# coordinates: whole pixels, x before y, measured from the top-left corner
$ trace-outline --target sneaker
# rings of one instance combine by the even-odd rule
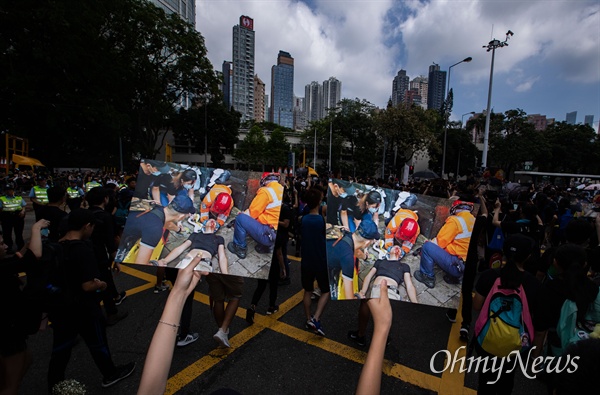
[[[359,336],[358,331],[349,331],[347,335],[349,339],[353,340],[357,345],[361,346],[365,346],[366,342],[366,337],[364,336]]]
[[[154,289],[154,293],[157,294],[161,292],[163,292],[169,290],[169,286],[166,282],[162,282],[160,286],[155,286]]]
[[[233,242],[229,242],[227,245],[227,249],[232,253],[236,255],[239,259],[245,259],[247,250],[246,248],[239,247],[238,245]]]
[[[179,347],[183,347],[188,345],[194,342],[199,339],[199,334],[197,333],[188,333],[185,338],[177,340],[177,346]]]
[[[257,243],[255,247],[255,251],[260,254],[265,254],[272,253],[274,248],[267,246]]]
[[[228,340],[228,336],[229,330],[226,331],[228,332],[224,332],[220,329],[213,335],[213,339],[218,342],[221,347],[230,348],[230,345]]]
[[[321,295],[321,290],[318,288],[314,288],[313,293],[312,291],[311,299],[314,300],[320,297]]]
[[[121,304],[127,297],[127,295],[125,291],[123,291],[119,293],[118,297],[114,299],[115,303],[117,306]]]
[[[276,305],[272,307],[270,307],[268,308],[266,313],[267,315],[271,315],[278,312],[280,306]]]
[[[451,323],[455,323],[456,321],[457,310],[455,309],[450,309],[446,311],[446,316]]]
[[[459,338],[464,341],[468,341],[469,335],[469,327],[467,324],[466,326],[462,326],[459,333]]]
[[[116,312],[118,313],[112,314],[107,316],[106,323],[107,326],[112,326],[116,324],[128,316],[128,312],[124,312],[120,313]]]
[[[427,276],[420,271],[421,270],[417,270],[414,272],[414,276],[416,280],[424,284],[429,288],[434,288],[435,286],[435,279],[436,278]]]
[[[323,330],[323,328],[320,321],[315,320],[314,317],[311,319],[314,325],[314,329],[315,333],[321,336],[325,336],[325,334]]]
[[[254,323],[255,308],[254,306],[250,306],[246,311],[246,322],[251,325]]]
[[[106,388],[111,386],[128,377],[134,372],[136,366],[135,362],[133,362],[125,365],[117,366],[114,374],[110,376],[103,378],[102,383],[102,387]]]
[[[306,329],[310,329],[314,331],[316,330],[316,327],[314,323],[314,317],[311,317],[311,319],[307,320],[305,325]]]
[[[444,281],[449,284],[452,285],[457,285],[461,283],[461,279],[456,277],[446,274],[443,277]]]

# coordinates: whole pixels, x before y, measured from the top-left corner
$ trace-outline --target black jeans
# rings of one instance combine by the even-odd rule
[[[25,244],[23,239],[24,221],[24,217],[22,217],[17,214],[10,212],[3,212],[0,214],[0,218],[2,225],[2,229],[5,243],[8,247],[9,251],[12,250],[13,244],[12,233],[14,231],[17,250],[21,250]]]
[[[269,307],[274,307],[276,304],[278,289],[279,275],[280,271],[279,264],[275,256],[274,256],[271,263],[268,280],[258,279],[258,283],[255,291],[252,298],[251,305],[257,305],[263,294],[268,284],[269,284]]]
[[[107,342],[105,321],[99,306],[91,309],[72,311],[51,314],[50,318],[52,323],[53,335],[53,344],[48,373],[48,383],[49,393],[55,384],[65,379],[65,371],[78,335],[82,337],[86,344],[96,365],[104,377],[112,376],[116,371]]]

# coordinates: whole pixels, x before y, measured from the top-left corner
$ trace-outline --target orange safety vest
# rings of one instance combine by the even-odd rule
[[[273,181],[263,187],[259,188],[259,189],[249,208],[249,215],[263,224],[270,225],[275,229],[277,229],[282,202],[283,190],[283,186],[278,181]]]

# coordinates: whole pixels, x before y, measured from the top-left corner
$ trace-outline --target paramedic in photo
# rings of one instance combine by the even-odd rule
[[[232,192],[228,186],[224,185],[215,185],[205,196],[200,207],[200,222],[202,223],[210,218],[216,218],[219,227],[223,226],[227,219],[234,205],[233,200],[231,196]]]
[[[235,223],[233,241],[228,243],[227,247],[230,252],[242,259],[246,258],[247,250],[246,237],[248,233],[257,243],[255,249],[259,253],[272,253],[276,238],[276,234],[282,202],[283,188],[279,181],[280,177],[279,173],[274,173],[264,172],[260,182],[261,187],[258,190],[248,209],[236,216]]]
[[[459,284],[463,275],[465,266],[464,262],[467,254],[475,219],[471,213],[474,208],[473,203],[461,200],[455,200],[452,204],[450,211],[450,215],[438,233],[436,238],[423,244],[421,251],[420,269],[415,271],[414,275],[416,280],[424,284],[429,288],[435,288],[435,278],[434,267],[436,263],[445,272],[444,281],[450,284]]]
[[[400,246],[394,246],[390,248],[388,259],[382,260],[377,260],[372,268],[364,279],[362,289],[356,297],[365,298],[372,278],[374,277],[373,286],[371,291],[370,298],[376,298],[380,296],[380,287],[383,280],[387,281],[387,292],[390,300],[401,300],[401,296],[398,288],[404,283],[409,298],[412,303],[418,303],[417,298],[416,290],[412,282],[410,268],[407,264],[400,261],[404,254]]]
[[[219,267],[222,274],[228,274],[228,262],[225,250],[223,237],[214,234],[218,228],[216,219],[209,219],[204,222],[202,232],[198,233],[192,233],[189,238],[180,245],[172,250],[165,258],[156,261],[157,266],[166,266],[182,254],[187,249],[191,247],[191,249],[176,267],[183,269],[197,256],[202,257],[198,264],[197,269],[202,272],[213,272],[211,260],[214,255],[218,256]]]
[[[400,209],[390,221],[386,227],[384,248],[387,250],[395,244],[401,246],[401,254],[400,259],[412,249],[420,233],[420,228],[418,224],[418,217],[416,213],[411,210],[405,209]]]

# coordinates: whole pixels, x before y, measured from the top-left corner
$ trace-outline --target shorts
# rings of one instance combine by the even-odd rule
[[[328,274],[328,270],[326,269],[315,271],[307,268],[301,267],[301,283],[304,290],[311,292],[314,290],[314,282],[316,278],[318,286],[322,293],[329,293],[330,291]]]
[[[209,295],[213,300],[218,302],[223,301],[226,299],[241,299],[244,281],[242,277],[230,275],[215,274],[211,274],[205,277],[209,287]]]
[[[394,286],[389,286],[387,287],[387,291],[389,300],[397,300],[401,302],[402,298],[398,289],[398,287]],[[370,295],[366,295],[370,298],[379,298],[380,296],[380,286],[378,285],[374,285],[371,290],[371,291]]]

